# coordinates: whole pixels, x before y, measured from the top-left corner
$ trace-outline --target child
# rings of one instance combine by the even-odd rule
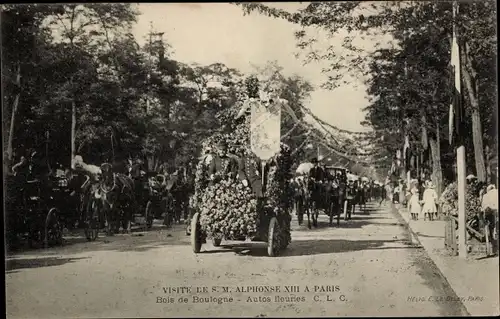
[[[424,219],[425,221],[428,217],[431,222],[434,218],[434,216],[437,212],[436,202],[437,200],[437,194],[434,189],[434,186],[431,181],[428,181],[426,186],[426,190],[424,191],[423,198],[424,205],[422,210],[424,214]]]
[[[412,195],[408,203],[408,208],[411,215],[411,219],[414,220],[418,220],[418,216],[421,212],[421,208],[419,200],[419,193],[418,189],[415,188],[411,190]]]

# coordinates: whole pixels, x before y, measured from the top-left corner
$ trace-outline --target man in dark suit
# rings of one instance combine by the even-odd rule
[[[241,157],[238,164],[238,178],[242,182],[244,186],[249,186],[257,197],[257,198],[261,198],[264,196],[265,188],[265,184],[267,180],[268,165],[266,165],[264,172],[265,176],[264,185],[262,183],[262,163],[260,159],[252,153],[246,155]]]
[[[262,209],[265,202],[264,197],[266,191],[267,177],[269,170],[269,164],[266,165],[264,169],[264,184],[262,178],[262,161],[250,151],[246,154],[242,154],[242,155],[238,162],[238,179],[242,182],[245,187],[250,187],[252,191],[257,198],[257,211],[260,211]],[[258,241],[260,238],[256,237],[251,240]]]
[[[227,154],[227,146],[224,141],[220,141],[217,145],[217,150],[216,154],[212,155],[212,157],[209,166],[209,170],[208,172],[212,185],[216,178],[221,177],[219,176],[228,173],[232,175],[236,175],[238,165],[236,156],[231,154]],[[224,173],[226,163],[228,165],[227,169]]]

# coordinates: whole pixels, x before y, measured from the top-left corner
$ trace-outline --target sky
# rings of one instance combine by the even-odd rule
[[[303,65],[302,61],[293,55],[299,50],[295,47],[294,29],[299,31],[299,27],[281,19],[274,19],[255,13],[245,16],[241,8],[227,3],[140,3],[137,8],[142,13],[132,31],[142,45],[153,23],[154,31],[165,32],[164,38],[173,48],[172,58],[185,63],[196,63],[204,65],[219,62],[245,73],[253,71],[252,65],[264,65],[267,61],[276,60],[284,68],[283,73],[289,76],[297,73],[316,87],[307,104],[315,115],[327,122],[342,129],[354,131],[368,131],[360,123],[364,118],[363,108],[367,106],[368,102],[363,85],[346,85],[332,91],[320,89],[319,86],[324,79],[321,70],[325,65],[319,63]],[[289,11],[293,11],[303,4],[297,3],[280,3],[280,7]],[[341,44],[342,38],[334,39]]]

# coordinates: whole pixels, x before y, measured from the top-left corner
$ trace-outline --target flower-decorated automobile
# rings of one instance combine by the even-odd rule
[[[279,106],[280,100],[271,102],[254,98],[249,100],[245,108],[252,107],[252,117],[247,116],[245,121],[240,121],[245,110],[234,117],[228,117],[227,121],[233,121],[228,126],[228,131],[212,136],[207,143],[209,148],[216,148],[218,152],[213,152],[200,159],[196,173],[195,195],[191,202],[195,212],[190,223],[191,244],[194,252],[199,253],[203,244],[210,238],[214,246],[219,246],[222,240],[246,240],[267,242],[267,251],[269,256],[276,256],[291,243],[290,226],[290,216],[292,189],[290,184],[292,163],[290,147],[280,142],[280,112],[274,112],[269,108]],[[260,114],[256,115],[256,108],[260,108]],[[259,127],[256,123],[266,124]],[[247,143],[250,134],[251,143]]]

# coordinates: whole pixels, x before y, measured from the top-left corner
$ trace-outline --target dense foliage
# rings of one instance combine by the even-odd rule
[[[284,77],[281,68],[275,61],[256,69],[252,77],[246,77],[238,71],[219,63],[208,65],[186,64],[173,59],[168,39],[152,34],[153,43],[140,45],[131,33],[131,28],[136,21],[138,13],[133,4],[56,4],[52,5],[5,5],[2,11],[3,56],[2,61],[2,80],[6,84],[3,96],[3,127],[6,156],[13,161],[35,149],[44,154],[52,167],[57,162],[69,167],[72,152],[83,156],[85,162],[99,164],[105,161],[120,160],[138,156],[145,159],[149,169],[154,170],[166,162],[170,167],[180,165],[198,156],[205,140],[211,136],[230,132],[227,119],[232,118],[239,107],[243,96],[258,96],[259,82],[270,79],[278,85],[299,119],[303,118],[300,107],[313,88],[300,77]],[[306,136],[293,134],[286,141],[293,147],[300,145]],[[282,126],[285,133],[294,125],[291,120],[285,117]],[[232,143],[235,147],[243,145],[243,140],[236,140]],[[231,152],[239,152],[242,148],[233,148]],[[244,131],[234,136],[245,136]]]
[[[465,210],[466,214],[466,220],[469,221],[475,217],[479,213],[481,209],[481,205],[479,193],[480,192],[481,184],[476,182],[467,185],[466,192]],[[446,190],[440,198],[439,203],[441,205],[443,213],[451,215],[458,216],[458,192],[457,183],[453,182],[447,186]]]

